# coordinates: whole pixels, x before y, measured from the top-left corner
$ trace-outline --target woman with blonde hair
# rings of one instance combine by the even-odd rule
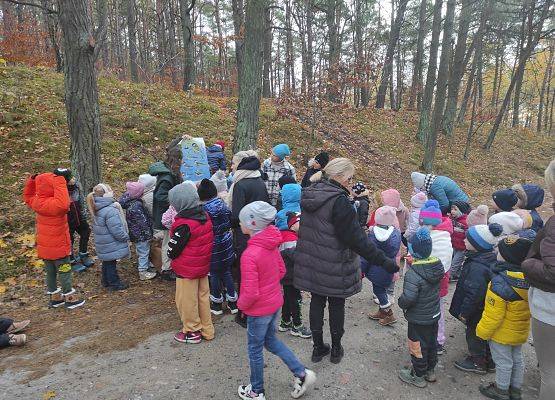
[[[329,303],[329,320],[332,345],[330,359],[332,363],[340,363],[344,353],[341,340],[344,333],[345,299],[359,292],[362,287],[359,255],[365,258],[370,264],[383,266],[386,271],[393,273],[398,271],[398,266],[373,245],[358,222],[356,212],[349,199],[349,185],[355,172],[354,164],[348,158],[336,158],[329,162],[324,169],[311,177],[312,185],[303,189],[301,201],[301,220],[295,258],[294,285],[301,290],[311,292],[310,317],[310,328],[313,334],[314,347],[312,357],[312,362],[318,362],[330,352],[330,346],[323,341],[323,323],[325,304]]]

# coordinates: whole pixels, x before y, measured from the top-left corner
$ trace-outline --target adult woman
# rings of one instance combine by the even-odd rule
[[[555,336],[555,216],[551,216],[541,231],[537,235],[529,255],[529,259],[525,260],[522,266],[526,278],[531,285],[528,296],[532,320],[532,328],[533,338],[541,375],[541,386],[539,400],[555,399],[555,348],[552,343]],[[555,160],[552,160],[545,172],[545,179],[547,188],[555,199]]]
[[[460,201],[467,203],[469,203],[469,197],[454,180],[445,176],[438,176],[431,174],[425,174],[418,172],[412,172],[411,179],[415,188],[426,192],[428,196],[438,201],[442,212],[445,215],[450,212],[451,202]]]
[[[345,299],[359,292],[362,286],[359,254],[375,265],[383,265],[388,272],[397,272],[398,268],[394,261],[389,259],[371,243],[358,222],[356,212],[349,200],[349,192],[347,188],[354,174],[354,166],[351,161],[345,158],[338,158],[329,162],[323,170],[312,177],[313,184],[303,190],[301,201],[301,221],[295,259],[294,284],[296,288],[312,293],[310,308],[310,327],[313,333],[314,347],[312,357],[313,362],[318,362],[330,352],[330,346],[323,343],[323,323],[325,303],[329,302],[329,315],[332,344],[330,360],[334,363],[340,363],[344,353],[341,341],[344,331]]]
[[[311,185],[310,179],[313,175],[325,168],[329,160],[329,156],[327,152],[321,152],[308,162],[308,168],[302,180],[301,185],[303,188]]]

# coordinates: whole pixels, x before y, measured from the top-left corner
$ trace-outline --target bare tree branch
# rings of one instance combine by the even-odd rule
[[[35,7],[41,9],[46,12],[50,14],[55,14],[59,13],[55,10],[43,6],[39,4],[24,1],[14,0],[3,0],[7,2],[18,5],[25,5]]]

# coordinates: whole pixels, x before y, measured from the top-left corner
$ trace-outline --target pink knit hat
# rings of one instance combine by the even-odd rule
[[[126,182],[126,187],[127,191],[131,198],[135,199],[140,198],[143,194],[145,189],[145,185],[143,183],[139,182]]]
[[[412,207],[417,208],[422,208],[428,199],[428,198],[425,192],[418,192],[411,197],[411,203]]]
[[[394,226],[397,219],[396,213],[396,209],[390,206],[384,206],[379,208],[375,212],[375,221],[377,225]]]
[[[395,189],[391,188],[381,192],[382,201],[384,205],[393,207],[396,210],[398,210],[401,204],[400,193]]]
[[[471,210],[467,218],[467,223],[469,227],[477,225],[487,225],[487,220],[489,209],[487,205],[480,205],[475,209]]]

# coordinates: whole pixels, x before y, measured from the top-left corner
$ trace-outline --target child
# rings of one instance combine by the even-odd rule
[[[497,263],[492,268],[493,275],[487,291],[483,316],[476,329],[477,336],[488,341],[496,368],[496,382],[480,386],[480,392],[486,397],[500,400],[521,399],[521,389],[523,381],[524,369],[522,346],[528,339],[530,328],[530,313],[528,301],[528,295],[529,283],[525,280],[521,265],[532,245],[532,241],[516,236],[509,236],[498,243]]]
[[[312,338],[311,331],[303,326],[301,312],[302,296],[300,290],[296,289],[293,284],[294,270],[294,257],[300,223],[300,213],[289,212],[287,218],[288,230],[281,231],[282,241],[280,248],[281,255],[284,261],[286,269],[286,273],[281,282],[283,285],[283,300],[282,315],[280,324],[278,328],[279,332],[285,332],[289,331],[291,335],[303,338]]]
[[[428,199],[425,192],[416,192],[411,198],[411,207],[407,224],[407,228],[403,236],[405,240],[405,245],[408,245],[408,242],[412,236],[420,227],[419,219],[420,217],[420,211]]]
[[[403,311],[408,323],[408,341],[412,364],[412,368],[402,368],[399,373],[399,378],[405,382],[421,388],[427,387],[427,382],[435,382],[436,378],[434,370],[437,363],[437,345],[438,323],[440,312],[439,290],[441,281],[444,275],[444,269],[439,259],[431,256],[433,244],[429,230],[423,226],[410,239],[408,249],[413,258],[413,263],[406,273],[404,279],[403,292],[398,301],[398,305]]]
[[[171,267],[176,275],[176,283],[175,300],[178,312],[184,327],[173,337],[176,341],[184,343],[197,344],[204,340],[212,340],[214,336],[214,328],[211,317],[208,276],[214,240],[213,226],[210,218],[200,203],[196,186],[190,182],[184,182],[176,186],[169,191],[169,203],[178,211],[170,231],[170,239],[168,249],[168,256],[171,260]]]
[[[67,186],[70,199],[70,206],[68,214],[68,222],[70,231],[71,247],[71,251],[70,258],[72,262],[72,270],[75,272],[82,272],[95,264],[88,252],[88,244],[91,231],[84,211],[84,199],[82,195],[80,185],[69,169],[67,171],[69,179]],[[78,257],[74,257],[73,253],[75,232],[79,234],[79,250]]]
[[[265,160],[262,165],[262,172],[266,175],[267,179],[265,181],[270,202],[273,206],[277,205],[279,194],[279,180],[282,176],[287,175],[295,178],[296,174],[295,168],[285,159],[291,155],[290,147],[286,144],[277,144],[272,150],[271,157]]]
[[[288,183],[283,186],[280,192],[280,196],[282,204],[282,208],[277,212],[275,224],[278,229],[282,231],[288,229],[287,218],[287,213],[299,213],[301,210],[300,204],[301,196],[301,185],[294,183]]]
[[[450,273],[450,282],[456,282],[459,278],[461,269],[465,255],[465,237],[467,229],[468,229],[467,218],[471,208],[468,203],[461,201],[455,201],[450,203],[451,207],[450,217],[453,225],[452,245],[453,247],[453,255]]]
[[[530,211],[533,222],[530,228],[536,232],[543,228],[544,224],[542,219],[536,209],[543,204],[544,196],[544,190],[541,186],[530,184],[518,184],[511,187],[515,192],[518,199],[516,206],[516,208]]]
[[[138,182],[142,183],[145,187],[141,199],[143,204],[152,219],[153,213],[153,198],[154,192],[156,185],[156,177],[149,174],[141,174],[138,179]]]
[[[368,222],[370,201],[369,200],[369,192],[366,186],[362,182],[358,182],[352,186],[353,199],[355,203],[355,207],[357,212],[358,221],[363,228],[365,228]]]
[[[282,192],[281,192],[284,186],[290,184],[295,184],[297,183],[294,176],[289,175],[284,175],[278,179],[279,193],[276,208],[278,212],[282,210],[283,206],[282,201]],[[299,193],[299,197],[300,199],[300,195]]]
[[[467,224],[469,228],[476,225],[487,225],[488,221],[489,206],[485,205],[480,205],[475,209],[471,210],[467,218]]]
[[[153,237],[152,220],[146,209],[142,200],[145,187],[141,182],[126,182],[126,191],[119,200],[120,205],[125,211],[127,225],[131,242],[135,243],[138,259],[138,268],[140,280],[149,280],[154,278],[158,274],[148,271],[149,265],[150,241]]]
[[[497,259],[493,250],[502,232],[502,227],[496,223],[490,225],[475,225],[468,229],[464,243],[467,250],[460,278],[457,283],[449,311],[456,318],[466,325],[466,339],[469,356],[464,360],[455,362],[455,367],[463,371],[481,374],[486,374],[488,370],[493,368],[488,343],[476,336],[476,327],[482,315],[487,288],[491,278],[491,268]]]
[[[114,291],[125,290],[130,286],[126,283],[121,281],[116,268],[118,260],[129,256],[129,237],[125,214],[120,204],[115,201],[113,192],[109,185],[103,184],[99,184],[94,187],[92,192],[87,196],[87,204],[93,219],[93,230],[95,237],[95,245],[97,256],[102,262],[102,285],[109,290]]]
[[[513,212],[507,212],[503,211],[494,214],[488,219],[489,223],[497,223],[502,226],[503,230],[503,236],[505,237],[516,233],[517,232],[522,230],[524,226],[524,222],[521,217],[517,214]]]
[[[285,266],[278,249],[282,239],[280,232],[275,226],[271,225],[276,215],[276,209],[267,203],[260,201],[255,201],[242,208],[239,215],[241,229],[244,234],[250,236],[247,247],[241,257],[241,281],[240,294],[238,306],[247,316],[248,346],[251,374],[251,381],[249,385],[238,386],[238,394],[243,399],[265,400],[263,376],[264,372],[263,347],[281,358],[295,376],[294,388],[291,394],[292,398],[298,398],[304,394],[308,388],[314,384],[316,380],[315,373],[305,368],[289,348],[276,337],[276,324],[279,314],[279,310],[283,304],[283,297],[280,281],[285,275]]]
[[[235,259],[235,252],[233,246],[233,240],[231,230],[231,224],[230,220],[231,212],[222,199],[219,199],[216,187],[212,181],[208,179],[202,179],[197,190],[200,201],[204,203],[204,209],[208,214],[212,222],[214,238],[214,242],[210,266],[210,288],[211,312],[215,315],[220,315],[223,313],[222,306],[224,300],[221,282],[225,285],[227,305],[232,314],[237,314],[238,311],[236,303],[238,298],[231,271],[232,265]]]
[[[212,175],[210,179],[214,184],[215,185],[218,197],[225,201],[227,200],[228,192],[228,186],[225,171],[219,170],[214,174]]]
[[[36,213],[36,245],[38,256],[45,262],[47,293],[50,297],[49,306],[55,308],[64,306],[70,310],[81,306],[86,302],[78,297],[72,285],[72,273],[69,255],[71,254],[71,245],[67,215],[70,204],[70,200],[67,188],[69,175],[68,170],[59,168],[52,173],[45,173],[28,178],[26,182],[23,195],[25,203]],[[57,278],[59,278],[61,289],[57,285]]]
[[[220,140],[221,141],[216,141],[212,146],[207,147],[207,156],[208,162],[210,169],[210,174],[215,174],[219,170],[225,171],[227,167],[226,164],[226,159],[224,154],[225,142]]]
[[[445,331],[445,315],[444,317],[445,298],[448,293],[449,283],[449,272],[451,265],[453,250],[451,236],[453,232],[453,225],[448,217],[443,217],[440,209],[439,204],[436,200],[428,200],[421,211],[420,218],[420,224],[427,227],[431,230],[430,234],[433,243],[432,252],[432,256],[439,258],[444,268],[444,277],[441,283],[440,290],[440,303],[441,313],[439,321],[437,350],[440,355],[444,353],[444,345],[446,340]]]
[[[310,178],[315,174],[325,168],[330,159],[328,152],[321,152],[313,158],[309,160],[308,164],[308,168],[301,182],[301,186],[304,188],[310,186],[311,184]]]
[[[373,242],[376,247],[383,251],[386,257],[394,261],[400,249],[401,241],[401,233],[393,226],[396,219],[396,210],[392,207],[388,206],[384,206],[377,209],[375,213],[375,217],[376,225],[370,228],[368,235],[369,239]],[[372,283],[374,295],[379,299],[379,311],[369,314],[369,318],[376,320],[383,326],[388,326],[398,321],[395,317],[391,308],[392,305],[387,294],[387,289],[392,283],[394,274],[387,272],[382,266],[374,265],[369,265],[367,260],[361,258],[361,269]]]
[[[400,193],[395,189],[391,188],[381,192],[382,205],[386,206],[390,206],[395,208],[398,222],[398,228],[403,235],[406,230],[409,213],[408,210],[403,203],[400,197]]]

